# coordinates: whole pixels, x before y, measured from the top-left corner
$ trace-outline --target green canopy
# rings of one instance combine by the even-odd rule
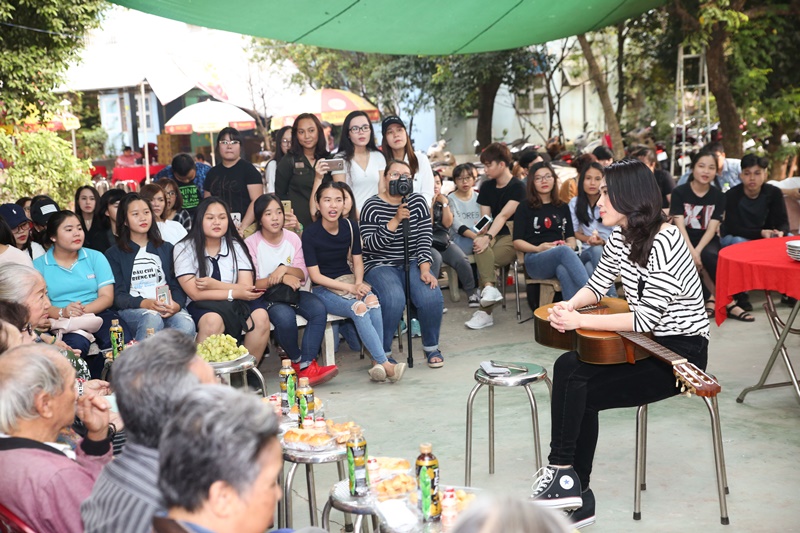
[[[196,25],[244,34],[324,47],[376,53],[436,55],[459,53],[474,53],[515,48],[549,41],[601,28],[639,14],[665,2],[660,0],[403,0],[391,2],[382,0],[113,0],[117,4],[148,13]]]

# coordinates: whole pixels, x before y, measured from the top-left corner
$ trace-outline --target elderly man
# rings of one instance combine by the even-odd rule
[[[111,460],[112,452],[109,428],[109,403],[103,398],[87,393],[79,398],[75,384],[75,372],[69,363],[55,348],[38,344],[20,346],[0,355],[0,434],[0,501],[38,533],[81,533],[83,529],[79,509],[81,502],[88,497],[103,466]],[[86,437],[79,442],[75,450],[55,442],[61,429],[71,425],[77,413],[87,430]]]
[[[80,506],[86,533],[121,533],[150,532],[152,515],[164,509],[161,493],[157,487],[159,439],[167,419],[187,393],[202,384],[214,382],[214,373],[210,366],[197,356],[194,340],[175,330],[166,329],[131,348],[125,350],[114,363],[112,382],[120,412],[126,424],[128,441],[122,454],[102,472],[89,499]]]
[[[154,517],[153,526],[157,533],[187,532],[200,533],[263,533],[272,525],[275,508],[283,493],[277,479],[283,465],[281,444],[278,439],[278,420],[271,408],[254,396],[223,386],[209,386],[200,388],[190,393],[165,426],[159,447],[160,457],[159,485],[168,509],[167,517]],[[324,532],[317,528],[306,528],[304,532]]]

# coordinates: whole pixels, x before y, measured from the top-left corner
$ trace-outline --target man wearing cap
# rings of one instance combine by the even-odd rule
[[[27,218],[23,208],[14,204],[4,204],[0,206],[0,218],[5,222],[13,238],[11,242],[0,242],[0,264],[5,263],[13,263],[24,264],[28,266],[32,266],[32,261],[30,257],[22,248],[26,245],[30,235],[30,223]]]

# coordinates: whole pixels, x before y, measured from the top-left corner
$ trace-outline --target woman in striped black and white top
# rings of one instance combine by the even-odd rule
[[[409,164],[399,160],[390,160],[384,171],[382,192],[368,199],[364,204],[360,217],[364,252],[365,278],[379,296],[383,317],[383,339],[385,351],[390,352],[394,333],[406,307],[404,259],[403,220],[409,220],[410,298],[416,308],[421,328],[423,348],[429,367],[436,368],[443,367],[444,359],[438,347],[443,308],[443,298],[436,278],[431,272],[432,221],[427,202],[421,194],[412,192],[406,196],[392,194],[390,183],[401,178],[412,180]]]
[[[654,340],[703,369],[707,362],[709,323],[704,309],[701,284],[689,249],[677,228],[666,223],[661,208],[661,195],[652,172],[639,160],[624,160],[607,167],[598,203],[603,224],[617,227],[610,235],[598,265],[586,286],[570,299],[553,307],[550,317],[551,326],[560,331],[582,328],[609,331],[652,332]],[[577,352],[568,352],[559,357],[554,366],[552,405],[552,436],[549,463],[535,484],[533,498],[550,507],[577,509],[570,514],[577,527],[594,522],[594,496],[589,488],[589,480],[598,433],[598,412],[605,409],[636,406],[657,401],[678,394],[670,366],[651,358],[638,361],[635,365],[594,365],[579,361]],[[575,309],[596,303],[607,292],[617,275],[621,276],[631,313],[600,315],[579,314]]]

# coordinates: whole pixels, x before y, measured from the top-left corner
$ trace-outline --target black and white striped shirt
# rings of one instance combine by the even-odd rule
[[[629,260],[630,245],[626,243],[619,227],[614,228],[604,247],[602,257],[586,286],[599,298],[605,294],[619,274],[621,278],[629,306],[634,314],[634,332],[653,332],[655,337],[676,335],[709,337],[709,323],[705,310],[700,279],[688,248],[677,227],[670,226],[659,231],[649,254],[647,268],[643,268]]]
[[[393,232],[388,229],[387,224],[397,213],[398,206],[387,203],[377,195],[371,197],[365,202],[360,215],[360,226],[363,243],[363,256],[366,273],[378,265],[402,266],[404,262],[404,253],[402,224]],[[417,193],[413,193],[407,197],[410,214],[409,256],[416,259],[418,265],[431,262],[432,228],[431,214],[423,196]]]

